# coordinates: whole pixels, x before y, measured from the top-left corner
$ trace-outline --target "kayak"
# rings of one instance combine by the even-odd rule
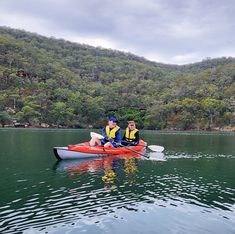
[[[116,147],[118,148],[112,147],[95,146],[91,146],[90,147],[89,142],[79,143],[81,144],[70,145],[66,147],[54,147],[53,150],[55,155],[58,160],[67,159],[76,159],[85,158],[98,157],[111,155],[115,155],[132,154],[136,152],[134,151],[138,152],[143,151],[147,145],[143,140],[140,140],[139,145],[135,146],[123,147]]]

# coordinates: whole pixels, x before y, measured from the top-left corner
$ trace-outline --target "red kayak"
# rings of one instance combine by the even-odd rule
[[[70,145],[66,147],[55,147],[53,148],[55,156],[60,160],[63,159],[77,159],[82,158],[97,157],[110,155],[114,155],[133,154],[134,151],[138,152],[143,151],[147,145],[143,140],[140,140],[139,145],[135,146],[123,147],[116,147],[118,148],[112,147],[94,146],[90,146],[89,143],[90,142],[86,142],[74,145]]]

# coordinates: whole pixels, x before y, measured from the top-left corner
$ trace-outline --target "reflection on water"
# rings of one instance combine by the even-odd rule
[[[128,177],[132,177],[138,170],[136,163],[135,158],[132,158],[128,157],[126,158],[125,159],[125,167],[124,165],[125,169],[124,170],[127,176]]]
[[[52,146],[59,145],[57,141],[64,139],[71,143],[74,137],[77,141],[77,132],[61,131],[61,137],[50,132],[34,131],[19,137],[20,132],[16,131],[16,136],[8,136],[17,148],[13,149],[5,140],[5,133],[1,136],[4,143],[0,143],[2,153],[0,159],[0,233],[164,233],[201,233],[235,233],[235,175],[234,146],[230,143],[235,141],[234,136],[225,136],[228,138],[210,135],[201,140],[201,136],[181,135],[158,135],[159,142],[154,140],[155,133],[149,135],[149,143],[165,145],[166,151],[162,153],[149,153],[150,159],[139,156],[112,156],[94,159],[56,161],[51,152]],[[205,146],[189,147],[190,142],[196,139]],[[212,147],[216,143],[221,147]]]
[[[125,155],[113,156],[103,157],[95,159],[91,159],[69,160],[59,161],[55,164],[54,168],[58,173],[67,172],[69,176],[73,176],[77,174],[80,175],[86,172],[103,172],[101,178],[104,183],[104,188],[111,191],[116,189],[115,181],[117,174],[121,171],[125,172],[125,174],[129,181],[131,181],[131,179],[138,170],[137,165],[137,160],[141,160],[144,159],[140,156],[135,154],[131,155]],[[122,165],[124,160],[124,166]]]

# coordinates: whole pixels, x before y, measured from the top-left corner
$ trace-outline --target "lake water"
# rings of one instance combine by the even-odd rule
[[[86,160],[64,161],[57,162],[51,149],[55,146],[63,146],[89,140],[89,130],[67,130],[9,129],[0,129],[0,233],[134,233],[163,233],[191,234],[210,233],[217,234],[235,233],[235,133],[192,133],[188,132],[176,133],[168,133],[152,131],[146,131],[142,132],[142,138],[150,144],[161,145],[165,147],[164,154],[150,153],[150,159],[139,157],[108,157]]]

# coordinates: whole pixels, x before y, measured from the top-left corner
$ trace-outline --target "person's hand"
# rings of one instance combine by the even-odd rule
[[[116,145],[118,147],[122,146],[121,142],[117,142]]]
[[[105,140],[111,142],[112,143],[114,141],[113,138],[107,136],[106,135]]]
[[[114,139],[110,137],[108,139],[109,142],[113,143],[114,141]]]

